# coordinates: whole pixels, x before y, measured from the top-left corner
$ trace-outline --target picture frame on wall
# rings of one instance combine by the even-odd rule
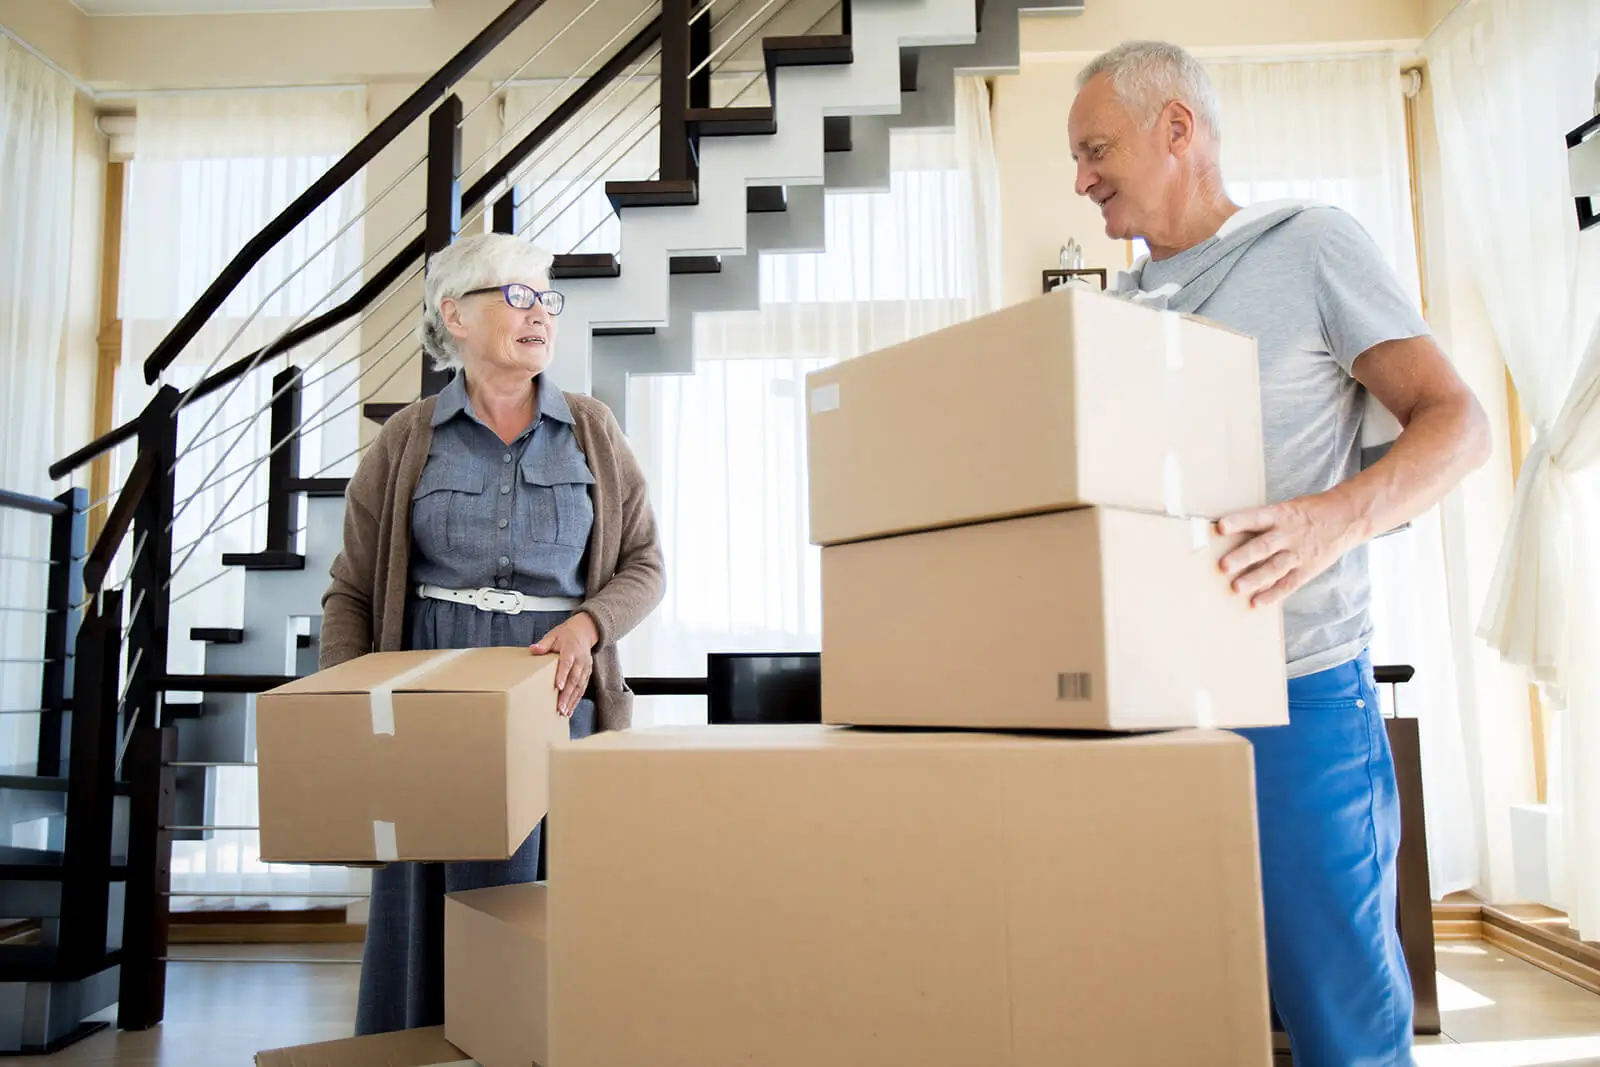
[[[1100,291],[1105,291],[1108,286],[1108,271],[1104,268],[1053,268],[1043,270],[1043,293],[1047,294],[1069,282],[1073,277],[1084,277],[1097,279]]]

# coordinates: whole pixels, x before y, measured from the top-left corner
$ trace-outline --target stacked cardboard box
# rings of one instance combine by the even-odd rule
[[[1231,732],[1170,727],[1264,725],[1286,719],[1278,613],[1251,611],[1230,593],[1215,563],[1224,546],[1206,519],[1263,501],[1254,343],[1200,323],[1069,290],[842,365],[810,379],[813,538],[824,545],[824,726],[667,728],[613,733],[549,748],[550,884],[454,894],[446,903],[446,1039],[486,1067],[690,1067],[748,1062],[766,1067],[924,1067],[1184,1064],[1188,1067],[1264,1067],[1271,1059],[1250,746]],[[339,845],[312,839],[299,853],[351,852],[381,813],[340,794]],[[496,850],[523,825],[498,785],[465,816],[490,821]],[[360,718],[373,683],[355,675],[308,698]],[[485,711],[504,753],[514,749],[508,720]]]

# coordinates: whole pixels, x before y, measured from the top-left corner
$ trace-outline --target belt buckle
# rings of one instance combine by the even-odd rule
[[[487,587],[477,590],[478,605],[482,610],[509,615],[519,615],[522,610],[522,595],[515,591],[501,590]]]

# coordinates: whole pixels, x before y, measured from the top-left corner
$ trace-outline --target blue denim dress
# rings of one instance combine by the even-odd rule
[[[498,588],[539,596],[582,598],[585,592],[585,555],[594,517],[591,489],[594,479],[574,434],[572,414],[560,389],[540,387],[536,420],[517,440],[507,445],[474,414],[460,372],[437,397],[429,457],[413,496],[410,595],[407,607],[407,647],[421,649],[532,645],[569,616],[565,613],[497,614],[464,605],[416,597],[415,586],[430,584],[452,589]],[[443,1022],[443,898],[445,893],[535,880],[542,823],[509,860],[496,862],[392,863],[374,872],[355,1030],[364,1034],[435,1025]],[[570,723],[574,739],[594,732],[595,707],[587,698],[579,703]]]

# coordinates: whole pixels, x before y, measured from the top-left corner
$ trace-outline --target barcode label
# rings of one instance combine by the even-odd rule
[[[1091,699],[1091,675],[1087,672],[1072,672],[1058,674],[1058,699],[1065,701],[1082,701]]]

